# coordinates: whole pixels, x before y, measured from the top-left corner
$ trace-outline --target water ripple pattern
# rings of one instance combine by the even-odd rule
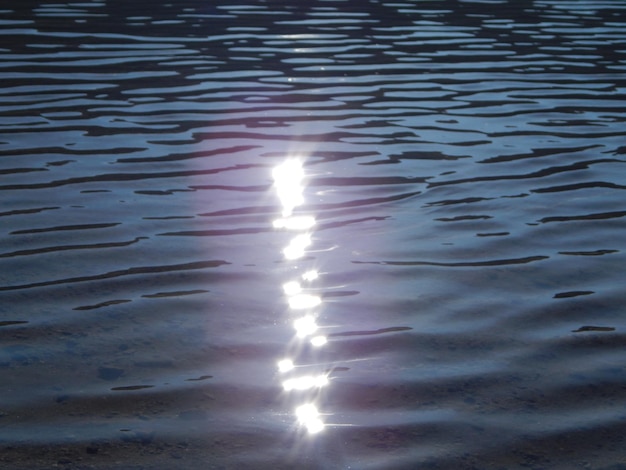
[[[155,468],[319,469],[624,468],[626,431],[625,300],[623,282],[626,218],[626,3],[604,0],[453,0],[159,1],[90,0],[70,2],[30,1],[4,3],[0,28],[0,467],[13,469],[52,468]],[[291,219],[281,219],[271,172],[294,157],[302,160],[306,177],[301,203],[289,208]],[[294,350],[293,298],[314,311],[324,347]],[[299,259],[286,256],[296,228],[313,213],[315,226]],[[314,389],[316,408],[299,409],[301,426],[294,423],[294,398],[303,389]],[[289,279],[299,279],[304,293],[283,292]],[[309,382],[284,382],[301,371]]]

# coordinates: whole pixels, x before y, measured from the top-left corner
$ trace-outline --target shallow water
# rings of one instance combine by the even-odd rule
[[[318,0],[310,2],[188,2],[98,1],[74,3],[24,2],[3,8],[0,23],[0,359],[0,463],[6,468],[229,468],[478,469],[547,468],[626,469],[626,393],[624,300],[626,152],[626,4],[606,1],[393,1]],[[319,329],[294,331],[294,321],[309,315]],[[320,416],[299,419],[296,408],[314,403]],[[316,220],[311,227],[276,227],[302,216]],[[297,163],[282,177],[274,171],[286,162]],[[300,253],[284,250],[308,235]],[[281,372],[277,364],[289,358],[296,368]],[[303,292],[284,290],[285,283],[298,281]]]

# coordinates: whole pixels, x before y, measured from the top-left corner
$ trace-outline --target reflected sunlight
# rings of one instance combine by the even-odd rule
[[[314,216],[292,216],[273,220],[273,228],[283,228],[289,230],[304,230],[312,228],[316,222]]]
[[[310,342],[312,345],[317,347],[325,345],[328,341],[326,337],[321,335],[319,335],[312,338],[311,338]]]
[[[320,375],[316,376],[304,376],[296,378],[285,380],[282,384],[285,391],[299,390],[297,391],[307,390],[315,388],[321,388],[329,383],[328,377],[325,375]]]
[[[293,325],[297,338],[302,341],[307,341],[314,347],[323,346],[328,341],[325,336],[316,334],[319,327],[316,321],[318,312],[314,310],[322,304],[322,296],[306,293],[315,287],[312,283],[320,277],[318,271],[311,266],[301,266],[305,261],[314,260],[314,256],[310,256],[305,260],[299,260],[307,255],[307,250],[312,243],[312,231],[317,222],[313,214],[294,214],[294,210],[305,203],[305,173],[302,159],[291,157],[273,169],[272,174],[275,190],[281,206],[281,215],[272,221],[273,229],[296,231],[295,235],[283,249],[282,253],[287,261],[299,261],[285,264],[291,269],[301,270],[298,277],[293,277],[282,284],[282,290],[290,310],[305,313],[294,320]],[[305,375],[296,377],[292,375],[295,368],[293,351],[286,351],[286,357],[277,361],[276,365],[279,373],[288,375],[280,382],[285,392],[305,392],[306,400],[311,400],[312,396],[329,384],[328,369],[323,373]],[[299,425],[306,429],[310,435],[323,431],[325,426],[314,403],[306,403],[296,408],[295,412]],[[301,348],[303,344],[298,341],[293,347]]]
[[[302,288],[299,282],[295,281],[290,281],[288,282],[287,282],[282,285],[284,293],[288,296],[292,296],[298,294],[302,291]]]
[[[323,422],[319,417],[319,412],[314,404],[305,404],[296,408],[295,413],[297,417],[300,424],[307,428],[308,432],[312,433],[316,433],[322,431],[325,426]]]
[[[306,249],[311,243],[311,238],[309,234],[300,234],[293,238],[287,247],[284,248],[283,251],[284,256],[289,260],[293,260],[301,258],[305,255]]]
[[[293,212],[294,208],[304,203],[302,179],[304,178],[304,171],[302,167],[302,163],[297,159],[289,159],[280,165],[276,166],[272,173],[276,189],[277,195],[280,200],[283,207],[282,213],[283,217],[289,217]]]
[[[279,372],[283,373],[288,372],[294,369],[295,365],[294,365],[292,360],[290,359],[284,359],[279,361],[278,361],[277,365]]]
[[[296,333],[299,338],[303,338],[312,334],[319,328],[314,317],[310,315],[306,315],[306,316],[296,319],[293,323]]]
[[[288,301],[290,309],[297,310],[310,309],[320,305],[323,302],[319,296],[307,294],[297,294],[290,297]]]

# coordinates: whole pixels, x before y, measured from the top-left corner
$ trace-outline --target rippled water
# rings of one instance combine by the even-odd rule
[[[618,1],[471,1],[363,0],[170,2],[104,0],[69,3],[30,1],[3,3],[0,24],[0,460],[2,468],[369,469],[626,469],[626,397],[624,287],[626,192],[626,4]],[[314,405],[320,415],[302,417],[296,411],[300,405]],[[286,358],[296,367],[289,372],[276,366]],[[287,161],[292,170],[280,176],[275,169]],[[283,227],[299,220],[316,225]]]

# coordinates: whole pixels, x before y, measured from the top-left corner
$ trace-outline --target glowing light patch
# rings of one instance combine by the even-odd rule
[[[306,248],[311,244],[311,238],[309,234],[300,234],[292,239],[288,246],[283,249],[283,253],[286,258],[291,260],[300,258],[304,256]]]
[[[295,390],[300,391],[307,390],[315,388],[321,388],[329,383],[327,376],[323,375],[317,376],[304,376],[296,378],[285,380],[282,384],[285,391],[290,391]]]
[[[315,307],[321,304],[321,298],[318,296],[306,294],[298,294],[289,298],[288,302],[290,308],[295,310],[310,309]]]
[[[304,178],[304,173],[301,162],[295,159],[291,159],[274,168],[272,174],[276,188],[277,194],[283,207],[283,217],[287,217],[291,215],[294,208],[304,203],[302,179]]]
[[[325,426],[323,422],[319,417],[319,413],[316,406],[312,404],[304,404],[295,409],[295,413],[298,420],[300,424],[307,428],[309,433],[317,433],[323,430]]]
[[[316,322],[314,317],[310,315],[306,315],[306,316],[299,318],[294,321],[293,325],[297,333],[297,337],[303,338],[312,334],[319,328]]]
[[[284,373],[293,370],[295,366],[294,365],[292,360],[290,359],[285,359],[278,361],[277,365],[279,372]]]
[[[305,423],[307,430],[310,434],[315,434],[320,432],[324,430],[325,426],[324,422],[319,418],[315,418],[310,420]]]
[[[299,282],[295,281],[290,281],[282,285],[284,293],[288,296],[292,296],[300,293],[302,289],[302,288]]]
[[[290,217],[281,218],[273,221],[273,227],[278,229],[297,230],[305,230],[309,229],[314,226],[316,222],[314,216],[292,216]]]
[[[302,274],[302,279],[306,281],[312,281],[317,279],[319,275],[317,271],[315,270],[311,270]]]
[[[321,346],[326,344],[327,342],[327,338],[324,336],[323,336],[319,335],[321,336],[316,336],[312,338],[311,337],[310,343],[314,346]]]
[[[272,174],[274,180],[277,186],[281,187],[285,185],[288,186],[294,184],[299,186],[301,181],[304,176],[304,173],[301,162],[297,159],[289,159],[274,168]]]

